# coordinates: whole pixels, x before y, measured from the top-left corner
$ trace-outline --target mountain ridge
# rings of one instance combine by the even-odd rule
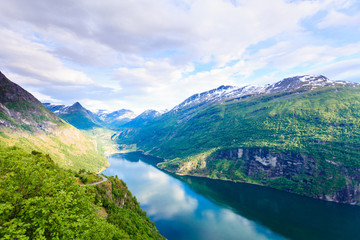
[[[291,91],[302,89],[306,91],[309,90],[314,90],[320,87],[333,86],[338,85],[345,86],[343,85],[352,86],[359,86],[359,84],[351,82],[343,81],[332,81],[322,75],[300,75],[302,76],[297,76],[286,78],[273,84],[267,84],[263,86],[247,85],[242,87],[230,86],[226,86],[222,85],[217,88],[206,91],[201,93],[197,93],[186,99],[181,103],[173,108],[171,111],[176,111],[185,107],[189,107],[196,105],[202,105],[207,103],[224,101],[242,97],[247,96],[247,97],[252,96],[264,94],[271,94],[280,92]]]
[[[0,121],[0,125],[13,129],[25,128],[34,131],[50,131],[54,126],[62,124],[62,120],[55,115],[51,112],[47,111],[37,99],[32,95],[15,83],[11,82],[4,74],[0,72],[0,88],[1,92],[0,99],[0,113],[3,115]]]
[[[355,169],[360,169],[360,155],[357,151],[360,141],[356,136],[360,135],[360,84],[340,81],[331,81],[323,76],[318,76],[298,76],[284,79],[276,83],[261,88],[261,95],[258,89],[250,89],[251,93],[244,88],[221,87],[204,93],[191,96],[169,112],[162,115],[140,127],[130,127],[120,131],[116,137],[119,144],[141,150],[148,154],[166,159],[158,167],[177,174],[198,176],[260,184],[286,191],[324,200],[352,204],[360,204],[360,192],[358,186],[360,182],[360,173]]]
[[[61,105],[57,105],[49,103],[42,103],[46,108],[52,111],[58,116],[73,125],[80,129],[86,130],[91,129],[95,127],[104,127],[115,130],[137,116],[130,110],[126,109],[122,109],[111,112],[104,110],[98,110],[97,112],[93,112],[85,108],[78,102],[77,102],[70,106]]]
[[[67,123],[58,117],[52,112],[44,107],[40,101],[31,94],[15,83],[9,80],[5,75],[1,73],[0,78],[0,144],[7,146],[20,146],[26,150],[32,150],[42,152],[51,156],[56,164],[64,168],[85,169],[92,171],[99,171],[108,164],[101,148],[94,139],[86,135],[71,125]]]

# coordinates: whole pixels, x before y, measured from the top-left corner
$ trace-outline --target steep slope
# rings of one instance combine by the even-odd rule
[[[109,177],[108,180],[98,185],[86,185],[81,187],[76,183],[75,172],[65,170],[56,166],[49,156],[36,151],[28,152],[16,147],[4,147],[0,145],[0,167],[1,171],[0,184],[0,239],[7,239],[140,239],[163,239],[154,225],[142,210],[136,199],[127,188],[125,183],[115,177]]]
[[[359,186],[360,182],[360,154],[358,150],[360,146],[360,90],[357,84],[342,82],[333,82],[322,76],[300,76],[285,79],[277,83],[263,87],[253,87],[247,92],[243,88],[223,87],[201,94],[195,95],[165,114],[157,118],[141,128],[128,128],[118,134],[118,141],[122,144],[136,144],[137,148],[146,152],[167,159],[159,167],[177,173],[248,182],[269,186],[287,191],[325,200],[354,204],[360,204]]]
[[[91,138],[72,126],[66,123],[44,107],[36,98],[16,84],[12,82],[0,72],[0,144],[10,146],[16,145],[27,149],[36,150],[50,155],[57,164],[62,167],[78,169],[82,168],[93,171],[98,171],[108,164],[101,150],[94,139]]]
[[[50,131],[56,126],[63,123],[62,121],[52,113],[46,110],[38,100],[19,86],[9,80],[0,72],[0,124],[5,127],[13,129],[22,129],[32,131]]]

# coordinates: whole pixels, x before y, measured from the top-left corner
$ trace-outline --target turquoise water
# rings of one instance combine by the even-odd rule
[[[128,187],[141,204],[162,235],[169,239],[296,239],[360,239],[360,207],[337,204],[316,200],[260,186],[194,177],[178,176],[161,171],[154,166],[159,160],[155,158],[136,153],[114,155],[108,159],[111,165],[103,174],[117,176],[125,181]]]

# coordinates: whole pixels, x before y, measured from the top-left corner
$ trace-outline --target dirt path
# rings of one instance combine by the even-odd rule
[[[104,182],[107,181],[107,178],[101,175],[98,175],[103,179],[101,181],[87,184],[79,185],[81,186],[96,185]]]

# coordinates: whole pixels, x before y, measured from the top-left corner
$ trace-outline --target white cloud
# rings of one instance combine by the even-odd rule
[[[55,103],[59,103],[62,101],[55,99],[54,99],[51,97],[35,91],[31,91],[31,92],[36,98],[42,102],[46,103],[47,102]]]
[[[0,38],[0,64],[5,67],[5,72],[22,76],[23,77],[17,78],[19,84],[34,85],[40,85],[58,84],[62,85],[66,84],[73,85],[89,85],[95,82],[84,73],[65,67],[63,63],[49,52],[46,46],[39,43],[32,42],[26,39],[20,34],[10,30],[2,28],[0,28],[2,33],[2,38]]]
[[[360,82],[360,59],[358,58],[356,59],[349,59],[337,62],[324,66],[310,70],[312,72],[323,73],[323,74],[331,79],[336,80],[348,80],[356,82]]]
[[[333,10],[332,9],[322,21],[317,24],[318,27],[320,28],[335,27],[343,25],[356,25],[358,28],[359,30],[360,16],[358,15],[350,16],[344,13]]]
[[[336,45],[336,36],[316,35],[307,28],[303,21],[314,21],[310,24],[323,29],[332,26],[348,26],[358,31],[359,14],[356,0],[331,0],[299,1],[277,0],[270,1],[258,0],[249,1],[229,0],[140,0],[136,1],[90,0],[52,2],[46,1],[4,0],[0,12],[0,29],[2,33],[0,55],[1,70],[15,81],[28,87],[38,86],[34,91],[62,101],[82,100],[103,108],[110,108],[118,103],[123,107],[141,111],[147,108],[171,108],[192,94],[214,88],[220,85],[241,85],[255,81],[259,83],[275,78],[275,73],[294,74],[301,68],[305,70],[321,69],[327,64],[332,67],[341,58],[358,54],[359,45],[354,40]],[[323,19],[313,18],[319,13],[326,14]],[[269,46],[258,44],[270,40],[274,42]],[[209,69],[201,67],[206,65],[213,66]],[[249,48],[254,46],[255,50],[250,53]],[[264,72],[260,76],[255,72]]]

